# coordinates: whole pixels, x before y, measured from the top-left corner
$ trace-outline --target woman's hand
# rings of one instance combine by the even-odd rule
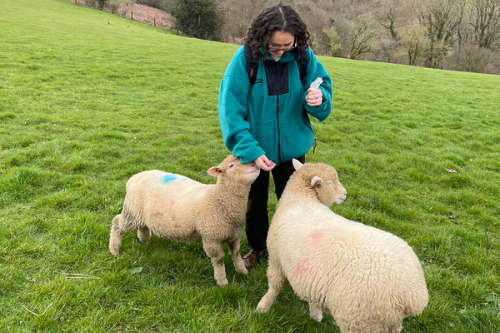
[[[262,155],[259,157],[254,161],[259,168],[263,170],[268,171],[272,170],[276,165],[276,164],[269,160],[265,155]]]
[[[306,91],[308,91],[308,95],[306,97],[306,103],[310,106],[318,106],[322,104],[323,100],[323,95],[321,89],[317,89],[311,90],[310,88]]]

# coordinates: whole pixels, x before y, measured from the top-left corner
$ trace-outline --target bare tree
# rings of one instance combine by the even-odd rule
[[[107,7],[112,14],[124,15],[129,8],[133,5],[133,0],[108,0],[107,5]]]
[[[417,22],[414,22],[407,25],[401,34],[400,44],[407,49],[408,59],[408,65],[418,65],[418,61],[422,56],[428,52],[430,45],[430,41],[427,35],[427,31],[426,27]]]
[[[329,27],[331,28],[324,28],[323,31],[324,34],[328,40],[327,43],[329,47],[328,52],[329,50],[329,55],[336,55],[338,51],[342,48],[342,46],[339,42],[339,36],[337,32],[334,27]]]
[[[456,49],[460,50],[461,46],[468,43],[471,37],[470,29],[469,18],[467,14],[468,10],[468,4],[470,0],[457,0],[458,4],[460,19],[456,28]]]
[[[85,5],[92,8],[96,8],[97,5],[98,7],[98,1],[96,0],[84,0]]]
[[[456,0],[427,0],[424,5],[418,9],[420,23],[426,27],[428,36],[430,43],[429,50],[427,56],[427,67],[436,68],[439,63],[447,56],[450,46],[453,42],[453,37],[456,36],[456,29],[461,21],[461,18],[458,3]]]
[[[470,4],[471,8],[470,23],[474,30],[474,36],[475,42],[479,47],[486,48],[491,48],[495,45],[494,42],[500,40],[500,0],[472,0]]]
[[[375,39],[378,35],[377,26],[369,13],[357,16],[355,20],[351,21],[349,25],[350,29],[348,38],[349,45],[348,59],[355,59],[361,55],[365,53],[372,52],[374,49],[374,43]]]
[[[375,57],[375,61],[381,61],[390,63],[397,60],[397,51],[399,47],[399,42],[393,39],[389,38],[383,38],[378,40],[374,53]]]
[[[391,38],[396,41],[400,38],[398,34],[396,26],[400,13],[401,9],[400,4],[400,0],[389,0],[384,3],[383,7],[377,18],[380,24],[388,31]]]
[[[252,0],[248,1],[228,0],[223,1],[219,0],[218,5],[224,13],[225,20],[223,30],[223,40],[227,42],[241,43],[246,34],[249,27],[253,19],[265,8],[271,4],[264,0]]]

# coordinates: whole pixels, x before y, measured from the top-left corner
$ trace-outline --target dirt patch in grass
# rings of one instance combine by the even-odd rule
[[[174,18],[169,14],[162,10],[147,6],[139,4],[133,4],[133,6],[127,11],[126,16],[127,18],[131,18],[138,21],[170,29],[174,27]]]
[[[174,26],[174,22],[175,18],[166,12],[156,8],[151,7],[144,5],[134,3],[134,4],[126,8],[122,8],[118,9],[117,13],[112,13],[114,14],[134,20],[168,29],[172,29]],[[85,5],[84,0],[65,0],[68,2],[74,3],[80,5]],[[109,9],[105,9],[105,11],[110,12]]]

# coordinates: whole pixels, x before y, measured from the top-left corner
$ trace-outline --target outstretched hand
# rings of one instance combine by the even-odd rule
[[[274,163],[270,160],[264,155],[262,155],[259,157],[254,161],[257,166],[258,167],[263,170],[268,171],[272,170],[276,165],[275,163]]]

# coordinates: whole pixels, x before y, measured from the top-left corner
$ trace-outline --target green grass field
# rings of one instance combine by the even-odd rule
[[[120,212],[128,177],[146,169],[161,169],[182,174],[206,183],[215,182],[205,171],[229,154],[223,144],[217,116],[218,89],[224,70],[238,46],[182,37],[170,32],[60,0],[0,0],[0,332],[339,332],[330,314],[319,324],[309,319],[307,307],[289,288],[280,295],[268,315],[255,313],[256,305],[267,289],[265,261],[245,278],[236,274],[228,256],[226,262],[229,287],[216,287],[212,267],[200,243],[179,243],[154,237],[149,247],[138,242],[133,232],[124,237],[121,254],[116,260],[107,251],[112,216]],[[349,194],[345,203],[331,208],[341,215],[396,234],[409,242],[422,262],[431,300],[421,316],[404,320],[404,332],[498,332],[500,328],[500,109],[500,76],[441,71],[415,67],[320,57],[334,81],[333,113],[324,123],[313,122],[318,142],[315,154],[308,154],[307,161],[333,164]],[[241,252],[249,250],[244,237]],[[271,216],[276,199],[271,199]]]

